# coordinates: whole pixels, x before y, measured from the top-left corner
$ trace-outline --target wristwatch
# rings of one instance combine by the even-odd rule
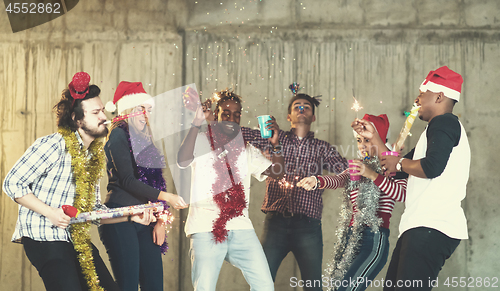
[[[400,159],[396,165],[396,170],[400,172],[402,171],[402,162],[405,158],[404,157]]]

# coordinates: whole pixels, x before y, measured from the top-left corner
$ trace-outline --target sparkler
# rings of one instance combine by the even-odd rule
[[[174,216],[171,212],[167,210],[163,210],[163,211],[157,213],[157,218],[162,221],[162,224],[166,226],[167,225],[171,225],[174,220]]]
[[[359,103],[353,95],[354,102],[352,107],[350,108],[356,111],[357,112],[364,107],[361,107]]]
[[[355,97],[354,92],[354,88],[353,91],[353,96],[354,102],[352,107],[350,108],[355,111],[356,111],[356,118],[360,117],[358,115],[358,111],[364,108],[362,107],[361,107],[359,103]]]
[[[294,187],[293,183],[291,183],[286,180],[286,176],[284,177],[280,180],[279,179],[278,183],[281,188],[288,189],[292,189]]]
[[[296,176],[294,178],[295,181],[290,182],[286,180],[286,174],[282,179],[278,181],[278,183],[281,188],[287,189],[291,189],[295,187],[296,182],[299,178],[300,177]]]
[[[214,103],[219,101],[221,97],[216,93],[215,92],[213,96],[210,100]]]

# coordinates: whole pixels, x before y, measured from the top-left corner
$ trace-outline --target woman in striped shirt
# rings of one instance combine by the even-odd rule
[[[333,261],[328,265],[326,277],[329,281],[323,280],[323,286],[331,290],[365,290],[381,270],[387,261],[389,249],[389,220],[396,201],[403,202],[405,198],[407,178],[398,176],[391,178],[385,177],[380,167],[379,159],[381,152],[386,150],[385,142],[389,126],[389,122],[385,114],[376,116],[366,114],[362,120],[355,120],[352,125],[357,130],[365,130],[373,133],[371,138],[362,137],[355,132],[359,153],[365,160],[354,160],[349,166],[349,170],[358,170],[360,172],[349,174],[348,169],[336,176],[313,176],[302,179],[297,185],[308,190],[318,188],[336,189],[344,186],[344,201],[342,205],[337,233],[339,240],[335,246]],[[355,180],[357,175],[360,180]]]

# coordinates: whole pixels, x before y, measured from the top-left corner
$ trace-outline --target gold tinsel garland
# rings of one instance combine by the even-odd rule
[[[89,147],[90,159],[84,154],[74,132],[67,128],[59,128],[58,132],[64,137],[66,147],[72,158],[71,162],[76,185],[74,202],[73,206],[81,212],[87,212],[92,211],[96,200],[95,191],[95,186],[101,176],[104,165],[104,157],[103,144],[101,140],[94,140]],[[74,247],[78,254],[78,259],[88,286],[90,290],[105,290],[99,284],[99,280],[95,268],[92,252],[90,230],[91,222],[85,222],[72,225],[70,231]]]

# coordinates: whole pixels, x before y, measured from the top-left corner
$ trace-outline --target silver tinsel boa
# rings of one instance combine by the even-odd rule
[[[379,199],[381,192],[371,179],[361,176],[360,180],[354,181],[347,179],[344,191],[343,192],[341,210],[339,220],[339,225],[336,234],[338,240],[334,248],[332,262],[327,265],[326,274],[329,278],[329,282],[341,282],[346,274],[359,250],[361,244],[362,232],[366,226],[370,227],[374,233],[377,233],[382,220],[377,214],[379,203]],[[380,162],[377,156],[363,161],[366,166],[378,173],[382,173]],[[359,189],[356,201],[358,211],[353,215],[352,204],[350,198],[351,191],[358,188]],[[348,234],[351,217],[353,217],[353,221],[352,232],[348,240]],[[337,290],[335,284],[331,284],[329,290]]]

